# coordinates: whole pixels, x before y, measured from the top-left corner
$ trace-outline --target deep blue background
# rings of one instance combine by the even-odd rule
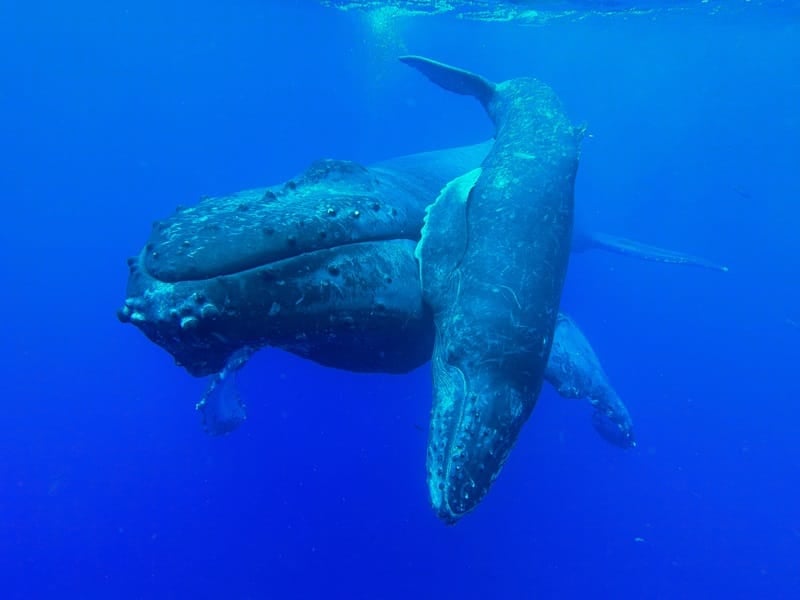
[[[796,597],[800,592],[800,351],[800,209],[800,21],[758,10],[744,16],[615,17],[530,27],[435,18],[383,22],[319,7],[313,2],[250,2],[0,2],[0,253],[0,351],[0,586],[3,598],[356,597],[365,598],[496,597]],[[424,466],[430,380],[426,368],[404,377],[354,375],[322,368],[270,350],[260,353],[240,376],[251,417],[239,432],[220,440],[205,437],[193,408],[205,385],[173,366],[167,355],[113,315],[125,297],[125,257],[140,250],[152,221],[202,196],[279,182],[322,155],[368,161],[404,153],[483,140],[492,130],[475,102],[445,94],[393,59],[404,51],[425,54],[481,72],[495,80],[534,73],[558,90],[575,121],[589,124],[578,181],[579,213],[592,227],[703,255],[730,265],[727,275],[596,254],[573,258],[564,303],[589,336],[635,420],[640,446],[627,453],[607,445],[590,428],[588,406],[545,392],[503,474],[482,506],[452,529],[440,524],[428,506]]]

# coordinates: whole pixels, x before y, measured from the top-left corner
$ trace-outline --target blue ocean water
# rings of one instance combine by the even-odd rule
[[[0,442],[0,589],[3,598],[404,598],[408,597],[793,598],[800,594],[800,388],[796,367],[800,337],[800,168],[800,17],[791,3],[767,3],[733,11],[671,11],[558,19],[539,25],[457,18],[343,11],[311,2],[0,2],[0,113],[3,207],[0,313],[3,317]],[[563,303],[589,337],[635,422],[639,447],[626,452],[609,445],[593,432],[588,407],[545,390],[502,474],[483,504],[453,527],[444,526],[429,507],[424,466],[431,384],[426,366],[405,376],[361,375],[327,369],[272,349],[258,352],[237,379],[250,416],[237,432],[219,439],[205,435],[194,407],[207,384],[175,367],[169,355],[114,317],[125,296],[126,257],[140,251],[153,221],[206,196],[284,181],[323,155],[369,162],[402,154],[481,141],[493,130],[476,102],[445,94],[395,60],[409,51],[457,64],[497,80],[534,74],[557,90],[573,120],[587,124],[576,191],[579,215],[596,229],[707,257],[730,266],[728,274],[650,263],[596,253],[572,258]]]

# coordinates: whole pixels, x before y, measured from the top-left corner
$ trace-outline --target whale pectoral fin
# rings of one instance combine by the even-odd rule
[[[611,444],[623,449],[633,448],[637,446],[629,416],[626,408],[613,389],[608,387],[612,397],[602,402],[606,407],[597,406],[592,415],[592,425],[596,432],[605,440]]]
[[[445,190],[430,211],[426,234],[418,246],[424,300],[432,312],[436,335],[433,352],[433,404],[427,463],[429,495],[440,519],[451,524],[479,505],[497,478],[537,400],[549,352],[568,261],[578,149],[571,124],[552,88],[529,76],[494,84],[470,73],[418,57],[404,59],[444,89],[478,97],[495,125],[495,144],[470,180],[458,179]],[[460,199],[463,227],[455,237],[443,215],[455,214],[454,199]]]
[[[729,271],[728,267],[707,260],[703,258],[646,244],[629,239],[598,232],[585,234],[580,241],[580,249],[584,250],[596,248],[649,261],[692,266],[725,272]]]
[[[196,406],[196,410],[201,413],[204,430],[209,434],[215,436],[228,434],[238,428],[246,418],[246,408],[239,395],[236,385],[236,376],[239,370],[245,365],[252,353],[251,348],[242,348],[233,354],[228,360],[225,367],[218,373],[212,376],[210,383],[201,400]]]
[[[595,429],[606,441],[623,448],[628,448],[636,445],[631,417],[626,407],[610,384],[597,356],[587,339],[572,319],[560,312],[544,377],[557,391],[562,397],[574,399],[586,398],[593,408],[592,423]]]
[[[444,286],[450,285],[456,276],[458,264],[465,251],[468,240],[467,232],[466,211],[469,194],[481,174],[481,169],[477,168],[449,182],[442,190],[434,203],[427,207],[420,239],[415,249],[415,256],[420,265],[420,281],[424,300],[442,297]]]
[[[419,71],[434,83],[446,90],[463,95],[473,96],[485,105],[493,95],[495,91],[495,84],[474,73],[423,57],[417,56],[401,56],[399,60]]]

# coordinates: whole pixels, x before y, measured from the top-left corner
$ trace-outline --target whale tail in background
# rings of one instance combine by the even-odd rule
[[[416,69],[437,85],[447,90],[461,95],[474,96],[485,106],[493,96],[496,88],[495,84],[474,73],[423,57],[410,55],[399,57],[400,61]]]
[[[582,232],[575,236],[573,243],[573,251],[578,252],[595,249],[599,249],[648,261],[692,266],[724,272],[729,272],[728,267],[699,257],[646,244],[625,238],[598,232]]]

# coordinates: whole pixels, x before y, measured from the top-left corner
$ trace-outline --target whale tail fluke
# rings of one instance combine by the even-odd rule
[[[400,61],[416,69],[437,85],[447,90],[458,94],[476,97],[485,107],[495,93],[495,84],[474,73],[423,57],[410,55],[399,57]]]

